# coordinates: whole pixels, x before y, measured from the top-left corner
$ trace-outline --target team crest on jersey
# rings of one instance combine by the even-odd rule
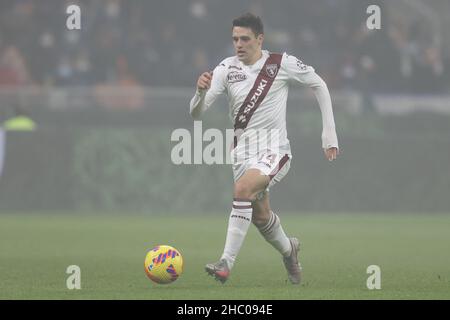
[[[278,69],[278,68],[277,64],[268,64],[266,67],[266,72],[269,77],[274,78],[276,76]]]
[[[233,72],[228,73],[227,78],[228,83],[234,83],[246,80],[247,78],[247,77],[245,73],[236,71],[231,71]]]

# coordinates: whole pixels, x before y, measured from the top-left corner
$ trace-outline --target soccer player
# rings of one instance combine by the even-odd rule
[[[295,83],[310,87],[313,91],[320,107],[323,125],[322,138],[322,146],[326,158],[330,161],[335,160],[339,151],[330,95],[326,84],[314,69],[292,55],[271,53],[262,49],[264,37],[262,19],[249,13],[232,20],[232,39],[236,55],[225,59],[211,72],[202,73],[198,78],[196,93],[190,103],[190,114],[195,119],[199,119],[204,111],[208,109],[220,94],[226,93],[228,97],[231,117],[234,122],[235,135],[231,153],[233,157],[234,189],[233,193],[234,199],[229,220],[224,250],[219,262],[207,264],[205,268],[208,273],[223,283],[227,280],[251,223],[255,225],[267,242],[280,252],[291,283],[300,284],[302,268],[298,260],[299,242],[295,237],[288,237],[284,231],[279,216],[271,210],[268,190],[285,176],[289,169],[292,156],[286,130],[286,106],[289,83]]]

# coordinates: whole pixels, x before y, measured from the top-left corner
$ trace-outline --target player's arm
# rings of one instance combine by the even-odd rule
[[[212,105],[219,95],[223,93],[226,88],[223,79],[224,65],[222,64],[215,68],[213,72],[205,72],[200,75],[197,81],[197,85],[196,92],[194,96],[190,102],[190,113],[192,117],[196,120],[201,118],[202,114]]]
[[[286,61],[285,65],[290,79],[303,85],[310,87],[313,91],[318,102],[321,111],[323,128],[322,133],[322,147],[327,158],[327,159],[331,161],[335,159],[339,153],[339,149],[332,106],[331,97],[327,86],[323,79],[319,76],[311,66],[307,66],[300,60],[293,56],[284,55]]]

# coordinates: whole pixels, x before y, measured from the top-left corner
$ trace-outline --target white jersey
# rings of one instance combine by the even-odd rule
[[[280,68],[266,96],[256,110],[248,123],[244,133],[240,136],[236,150],[244,148],[244,144],[253,141],[255,137],[247,137],[248,133],[264,129],[268,132],[274,129],[277,133],[277,140],[280,149],[291,156],[290,148],[286,128],[286,108],[289,84],[296,83],[311,87],[316,95],[322,113],[323,125],[322,148],[338,147],[330,96],[325,82],[317,75],[312,67],[305,65],[302,61],[291,55],[284,53],[282,57]],[[270,54],[263,49],[261,58],[252,65],[245,65],[235,56],[227,58],[220,63],[214,70],[210,88],[207,92],[197,90],[196,94],[192,99],[190,105],[190,112],[193,117],[197,118],[212,105],[220,94],[226,93],[228,97],[231,118],[234,122],[239,110],[252,87],[257,77]]]

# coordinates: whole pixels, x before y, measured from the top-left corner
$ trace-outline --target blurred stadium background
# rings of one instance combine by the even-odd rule
[[[197,77],[201,72],[214,68],[223,58],[232,54],[230,27],[232,18],[247,11],[261,15],[265,24],[267,50],[291,52],[315,68],[331,88],[342,155],[339,161],[330,165],[323,159],[320,144],[321,119],[318,107],[308,90],[292,88],[288,108],[288,130],[294,151],[294,161],[289,175],[273,192],[273,204],[282,211],[403,212],[447,212],[450,205],[450,41],[448,35],[450,2],[446,0],[423,1],[413,0],[377,1],[382,10],[382,30],[368,31],[365,26],[367,6],[373,1],[342,0],[306,1],[140,1],[105,0],[101,1],[5,1],[0,4],[0,115],[3,122],[13,116],[16,109],[24,111],[36,122],[36,130],[29,132],[6,131],[2,139],[4,147],[0,185],[0,210],[5,211],[122,211],[183,213],[187,212],[228,211],[232,184],[231,167],[221,165],[172,165],[169,152],[176,143],[169,140],[174,128],[194,128],[187,110]],[[227,116],[226,102],[224,98],[207,116],[203,127],[232,128]],[[66,30],[66,6],[77,3],[81,8],[81,31]]]
[[[0,298],[194,298],[253,299],[346,298],[448,298],[449,290],[450,131],[450,0],[402,0],[380,1],[342,0],[227,1],[217,0],[97,0],[75,1],[45,0],[4,0],[0,1],[0,223]],[[232,171],[229,165],[174,165],[171,161],[171,132],[178,128],[194,129],[188,110],[198,74],[214,68],[223,58],[232,55],[230,31],[232,19],[248,10],[261,16],[266,27],[265,49],[290,52],[316,68],[331,90],[342,155],[336,162],[327,162],[321,149],[321,118],[319,108],[309,89],[291,88],[288,106],[288,131],[294,156],[290,172],[271,194],[272,205],[282,217],[287,233],[299,235],[305,246],[301,256],[307,276],[300,290],[284,285],[285,277],[278,254],[263,242],[252,227],[229,286],[219,289],[203,275],[203,264],[215,258],[221,249],[232,196]],[[184,276],[170,287],[152,287],[143,274],[142,265],[145,251],[162,242],[176,246],[187,260]],[[202,127],[231,128],[225,97],[207,114]],[[82,291],[76,294],[65,288],[66,268],[70,264],[79,264],[83,269]],[[383,290],[373,294],[365,286],[367,265],[379,264],[383,271]],[[367,5],[378,4],[381,8],[381,30],[369,31],[365,28]],[[81,9],[81,30],[66,30],[67,5],[78,4]],[[34,122],[14,116],[19,111]],[[253,272],[254,261],[258,261],[258,272]]]

